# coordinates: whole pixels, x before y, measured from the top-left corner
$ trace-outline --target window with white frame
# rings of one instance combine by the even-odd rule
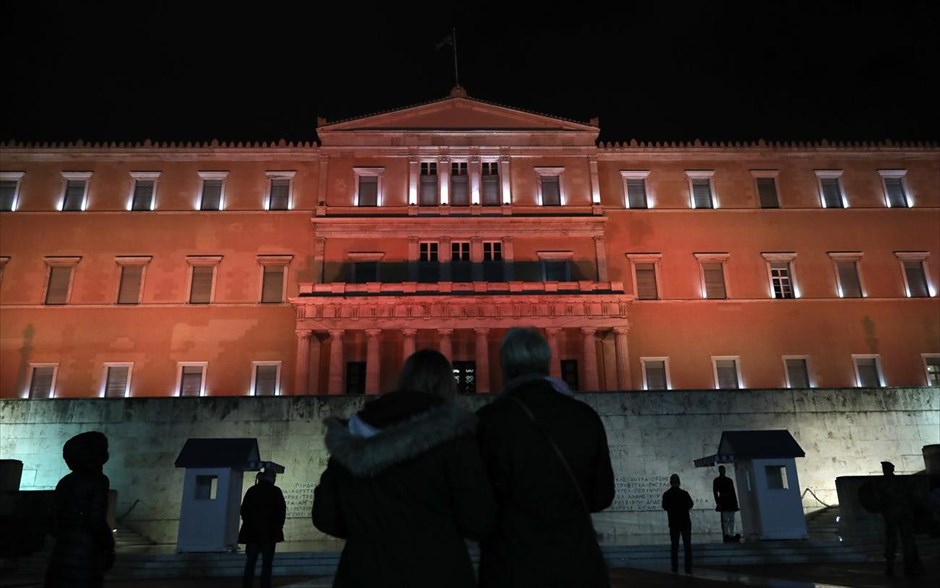
[[[482,204],[485,206],[496,206],[500,205],[500,186],[499,163],[495,161],[490,162],[482,162],[481,166]]]
[[[717,208],[712,182],[714,174],[714,170],[687,170],[686,173],[689,184],[691,206],[695,209],[710,209]]]
[[[205,392],[205,385],[208,362],[180,362],[178,364],[176,392],[179,397],[194,397],[203,396]]]
[[[44,295],[44,304],[49,305],[62,305],[67,304],[70,298],[74,270],[81,258],[77,257],[46,257],[44,260],[48,269],[46,288]]]
[[[783,359],[787,384],[787,388],[800,389],[807,389],[811,387],[809,376],[808,359],[806,356],[784,356]]]
[[[740,381],[739,362],[737,357],[712,357],[716,387],[718,389],[736,389],[740,388]]]
[[[761,255],[766,260],[770,285],[770,291],[774,299],[790,299],[798,297],[793,272],[793,264],[796,254],[794,253],[765,253]]]
[[[887,206],[893,208],[907,208],[911,206],[909,195],[906,184],[906,170],[879,170],[885,195],[885,201]]]
[[[13,211],[17,210],[18,205],[20,184],[25,172],[12,172],[0,172],[0,211]]]
[[[30,365],[30,380],[28,392],[28,398],[33,399],[46,399],[54,397],[55,387],[58,365],[53,363],[36,363]]]
[[[86,209],[88,185],[93,172],[61,172],[65,182],[64,191],[60,210],[65,211],[83,211]]]
[[[252,362],[252,384],[251,395],[256,396],[274,396],[279,394],[280,386],[279,382],[281,362]]]
[[[882,387],[884,382],[880,364],[880,357],[877,355],[852,355],[855,371],[857,387],[868,388]]]
[[[356,167],[353,171],[356,177],[356,206],[365,207],[375,207],[381,205],[382,181],[384,172],[384,168],[380,167]]]
[[[189,304],[208,304],[213,301],[216,269],[222,258],[221,256],[189,256],[186,261],[191,267],[190,275]]]
[[[641,359],[643,370],[643,386],[645,390],[664,390],[672,388],[669,373],[669,359],[666,357],[647,357]]]
[[[926,384],[929,386],[940,386],[940,354],[922,354],[926,380]]]
[[[926,260],[927,262],[928,252],[894,252],[900,263],[905,287],[905,291],[908,297],[929,297],[933,295],[929,286],[927,279]]]
[[[118,256],[115,260],[120,272],[116,304],[139,304],[141,301],[142,290],[145,271],[152,258],[149,256]]]
[[[633,269],[633,274],[635,286],[635,295],[637,300],[654,300],[659,299],[658,268],[661,256],[660,254],[628,254],[627,256]]]
[[[839,296],[843,298],[860,298],[864,296],[864,293],[859,271],[859,263],[862,256],[861,252],[836,253],[832,252],[829,254],[834,266],[837,282]]]
[[[649,170],[621,170],[626,207],[630,209],[645,209],[649,207],[647,192],[647,180],[650,174]]]
[[[295,173],[294,171],[270,171],[266,173],[268,180],[268,196],[266,206],[266,210],[276,211],[291,210],[291,204],[292,182]]]
[[[504,278],[504,271],[502,249],[502,241],[483,241],[483,272],[485,281],[502,281]]]
[[[571,262],[573,255],[573,251],[537,251],[536,254],[540,261],[541,269],[541,277],[544,282],[564,282],[571,281]]]
[[[467,162],[452,162],[451,165],[449,202],[451,206],[468,206],[470,203],[470,188]]]
[[[847,206],[844,192],[842,187],[841,180],[842,170],[815,170],[819,187],[821,201],[823,208],[846,208]]]
[[[350,270],[349,281],[352,283],[358,283],[381,282],[380,262],[384,257],[384,252],[351,252],[347,254],[350,264]]]
[[[157,181],[161,172],[151,172],[131,172],[132,184],[132,188],[128,205],[128,209],[132,211],[151,211],[155,209],[155,194]]]
[[[560,206],[563,202],[561,179],[564,167],[536,167],[535,171],[538,177],[539,199],[540,206]]]
[[[418,275],[418,281],[431,283],[439,281],[439,260],[438,253],[439,243],[436,241],[420,241],[419,246]]]
[[[132,363],[123,362],[125,363],[105,363],[102,378],[102,391],[101,396],[107,398],[123,398],[128,396],[130,390]]]
[[[287,269],[292,257],[291,255],[269,255],[257,257],[261,270],[260,303],[280,303],[284,302],[286,278],[287,278]]]
[[[451,264],[450,268],[451,276],[451,281],[458,282],[465,282],[472,281],[471,270],[470,241],[451,241]]]
[[[419,196],[418,203],[422,206],[435,206],[439,204],[439,181],[436,162],[420,162],[419,190]]]
[[[775,170],[750,170],[755,182],[755,187],[761,209],[772,209],[779,208],[779,202],[777,190],[777,178],[778,172]]]
[[[201,180],[200,201],[199,210],[206,211],[216,211],[224,209],[224,184],[229,172],[221,171],[200,171],[198,174]]]
[[[696,253],[694,255],[699,262],[700,268],[703,299],[727,299],[728,297],[725,279],[725,266],[728,260],[729,255],[725,253]]]

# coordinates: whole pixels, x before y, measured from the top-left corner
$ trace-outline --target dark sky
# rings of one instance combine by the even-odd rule
[[[446,96],[455,82],[451,46],[435,50],[435,45],[456,26],[459,79],[472,98],[581,121],[600,116],[601,140],[671,141],[676,140],[940,140],[936,85],[940,60],[940,2],[789,1],[603,3],[546,3],[541,17],[525,13],[508,2],[418,4],[345,2],[328,9],[323,2],[131,2],[113,3],[35,0],[2,3],[4,114],[0,140],[41,141],[212,140],[313,140],[317,115],[333,121],[434,100]]]

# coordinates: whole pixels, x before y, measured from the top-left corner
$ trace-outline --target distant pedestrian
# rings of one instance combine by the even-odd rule
[[[71,472],[62,478],[57,485],[53,497],[54,508],[53,531],[55,543],[48,565],[45,580],[45,588],[98,588],[103,586],[105,572],[112,568],[115,560],[115,543],[111,527],[107,520],[109,487],[109,479],[103,472],[103,465],[109,460],[108,439],[102,432],[91,431],[76,435],[68,440],[63,447],[63,457]]]
[[[672,474],[670,478],[670,487],[662,496],[662,508],[667,511],[671,545],[671,568],[674,573],[678,571],[678,544],[681,537],[684,548],[684,568],[686,574],[692,574],[691,522],[690,513],[694,502],[688,492],[680,488],[680,477],[676,474]]]
[[[720,512],[722,534],[724,543],[740,541],[741,535],[735,533],[735,514],[739,509],[733,480],[726,476],[726,468],[721,464],[718,468],[719,475],[713,481],[713,493],[716,505],[716,511]]]
[[[914,537],[915,505],[910,486],[907,481],[895,475],[895,466],[890,462],[882,461],[883,476],[878,485],[880,500],[885,527],[885,556],[886,562],[885,575],[894,576],[894,562],[898,536],[900,535],[905,577],[914,577],[921,573],[921,565]]]
[[[243,576],[243,588],[252,588],[258,556],[262,556],[261,588],[272,588],[272,578],[273,559],[277,543],[284,541],[283,528],[286,517],[286,503],[280,488],[275,485],[277,475],[273,469],[266,467],[256,475],[256,483],[246,492],[241,507],[242,524],[238,536],[238,542],[246,545],[246,561]]]

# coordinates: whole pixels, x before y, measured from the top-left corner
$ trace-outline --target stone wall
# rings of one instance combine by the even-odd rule
[[[632,537],[664,534],[667,522],[659,504],[671,473],[678,473],[696,502],[692,521],[697,534],[720,533],[710,491],[715,470],[693,467],[693,459],[715,453],[722,430],[787,429],[806,451],[806,457],[797,459],[799,483],[807,512],[838,502],[835,479],[839,476],[879,473],[881,459],[895,462],[899,475],[924,470],[922,446],[940,443],[940,388],[922,388],[628,392],[588,394],[578,396],[598,410],[606,425],[618,491],[613,506],[595,517],[596,526],[609,542],[630,542]],[[105,469],[118,496],[117,513],[124,525],[164,544],[176,541],[183,475],[173,464],[187,437],[256,437],[263,458],[285,465],[286,471],[277,479],[288,500],[288,520],[285,533],[289,541],[317,541],[325,538],[310,525],[309,514],[313,489],[327,460],[322,420],[329,415],[348,416],[362,404],[363,397],[219,397],[201,398],[66,399],[38,401],[0,400],[0,458],[23,461],[22,490],[51,489],[68,470],[61,457],[62,444],[71,436],[85,430],[100,430],[109,436],[112,456]],[[460,399],[473,409],[491,400],[492,395]],[[254,477],[245,475],[245,490]]]

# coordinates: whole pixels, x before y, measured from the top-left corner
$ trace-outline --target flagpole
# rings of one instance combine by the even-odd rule
[[[454,59],[455,75],[455,83],[458,88],[460,86],[459,81],[458,67],[457,54],[457,48],[456,29],[455,26],[452,30],[453,48]]]

